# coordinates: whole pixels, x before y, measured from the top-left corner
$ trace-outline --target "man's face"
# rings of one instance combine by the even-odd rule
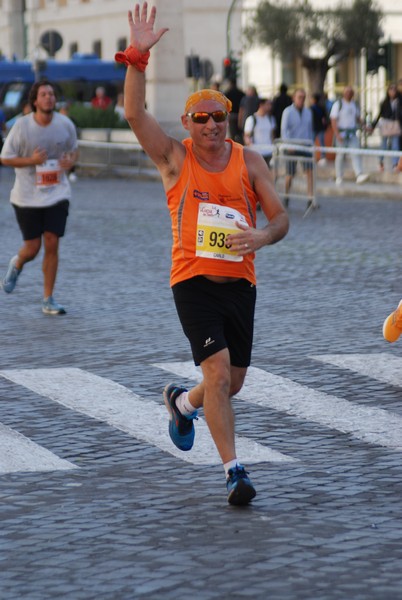
[[[296,107],[297,108],[299,109],[303,108],[306,96],[304,92],[300,90],[299,90],[295,92],[294,99],[294,103]]]
[[[188,130],[194,142],[200,144],[211,146],[222,144],[226,138],[228,121],[227,117],[223,122],[216,122],[211,115],[205,123],[194,123],[190,115],[182,115],[182,121],[184,128]],[[211,113],[216,112],[220,113],[226,110],[222,104],[213,100],[202,100],[193,106],[189,111],[190,114],[199,113]]]
[[[352,100],[354,93],[352,88],[348,86],[348,87],[345,88],[344,92],[344,96],[345,100],[349,102]]]
[[[269,100],[267,100],[266,104],[265,102],[266,113],[270,115],[272,114],[273,106],[272,102]]]
[[[48,114],[53,112],[55,108],[56,100],[55,94],[52,86],[48,85],[44,85],[39,87],[35,103],[36,111]]]

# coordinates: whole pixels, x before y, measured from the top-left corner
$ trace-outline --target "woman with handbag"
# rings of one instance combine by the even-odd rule
[[[372,131],[378,125],[380,130],[381,138],[381,148],[384,150],[390,149],[394,151],[399,151],[399,138],[401,134],[402,108],[396,84],[390,84],[387,89],[387,93],[386,97],[381,103],[379,113],[372,126]],[[392,157],[392,168],[397,171],[398,160],[398,156]],[[384,157],[380,155],[380,170],[384,171]]]

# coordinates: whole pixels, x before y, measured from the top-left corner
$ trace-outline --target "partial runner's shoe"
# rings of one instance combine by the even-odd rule
[[[361,173],[363,174],[358,175],[356,179],[356,183],[358,184],[362,184],[366,182],[369,178],[369,176],[370,175],[366,174]]]
[[[193,447],[195,433],[193,420],[197,418],[197,411],[188,416],[182,415],[176,406],[176,400],[182,393],[188,391],[185,389],[172,384],[168,384],[164,389],[163,396],[165,404],[170,415],[169,426],[169,435],[174,444],[182,451],[188,451]]]
[[[8,268],[5,276],[2,283],[3,290],[7,293],[11,293],[14,289],[16,285],[17,281],[22,269],[18,269],[15,265],[18,258],[17,254],[10,260]]]
[[[226,484],[228,493],[228,500],[229,504],[239,506],[248,504],[256,495],[256,491],[252,484],[244,467],[239,465],[234,468],[229,470]]]
[[[48,296],[50,297],[44,299],[42,305],[42,311],[44,314],[51,315],[55,315],[66,314],[66,312],[65,308],[56,302],[52,296]]]
[[[383,335],[386,340],[391,343],[397,341],[402,333],[402,300],[401,300],[396,310],[387,317],[384,322],[383,327]]]

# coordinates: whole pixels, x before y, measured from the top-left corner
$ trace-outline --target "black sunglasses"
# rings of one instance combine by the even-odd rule
[[[212,112],[202,112],[200,111],[192,113],[187,113],[187,116],[191,118],[194,123],[201,124],[206,124],[211,116],[215,123],[220,123],[225,121],[228,115],[227,111],[219,110]]]

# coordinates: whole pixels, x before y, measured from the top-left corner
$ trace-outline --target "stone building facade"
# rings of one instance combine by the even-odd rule
[[[187,94],[204,82],[188,75],[189,56],[200,58],[201,66],[207,67],[213,80],[222,77],[222,61],[229,51],[240,60],[240,85],[255,84],[260,94],[272,96],[284,79],[292,86],[306,85],[305,75],[298,62],[284,64],[266,48],[245,48],[241,33],[242,27],[259,0],[155,0],[148,3],[155,4],[158,11],[156,26],[169,26],[169,31],[154,50],[147,72],[147,100],[150,110],[160,119],[167,122],[177,121]],[[46,53],[40,46],[41,35],[47,31],[58,31],[63,39],[63,45],[56,55],[56,60],[67,60],[74,52],[98,54],[102,58],[111,60],[116,52],[128,43],[127,9],[135,7],[133,0],[0,0],[0,51],[3,56],[33,59],[38,56],[45,57]],[[385,15],[383,24],[384,40],[393,42],[394,68],[394,79],[402,78],[402,4],[393,0],[377,0]],[[345,82],[360,86],[356,65],[349,63],[330,70],[327,79],[327,89],[330,96],[335,96]],[[376,104],[383,92],[387,76],[380,70],[379,74],[368,78],[363,85],[370,89],[368,104]],[[333,5],[333,0],[311,0],[317,8]]]

